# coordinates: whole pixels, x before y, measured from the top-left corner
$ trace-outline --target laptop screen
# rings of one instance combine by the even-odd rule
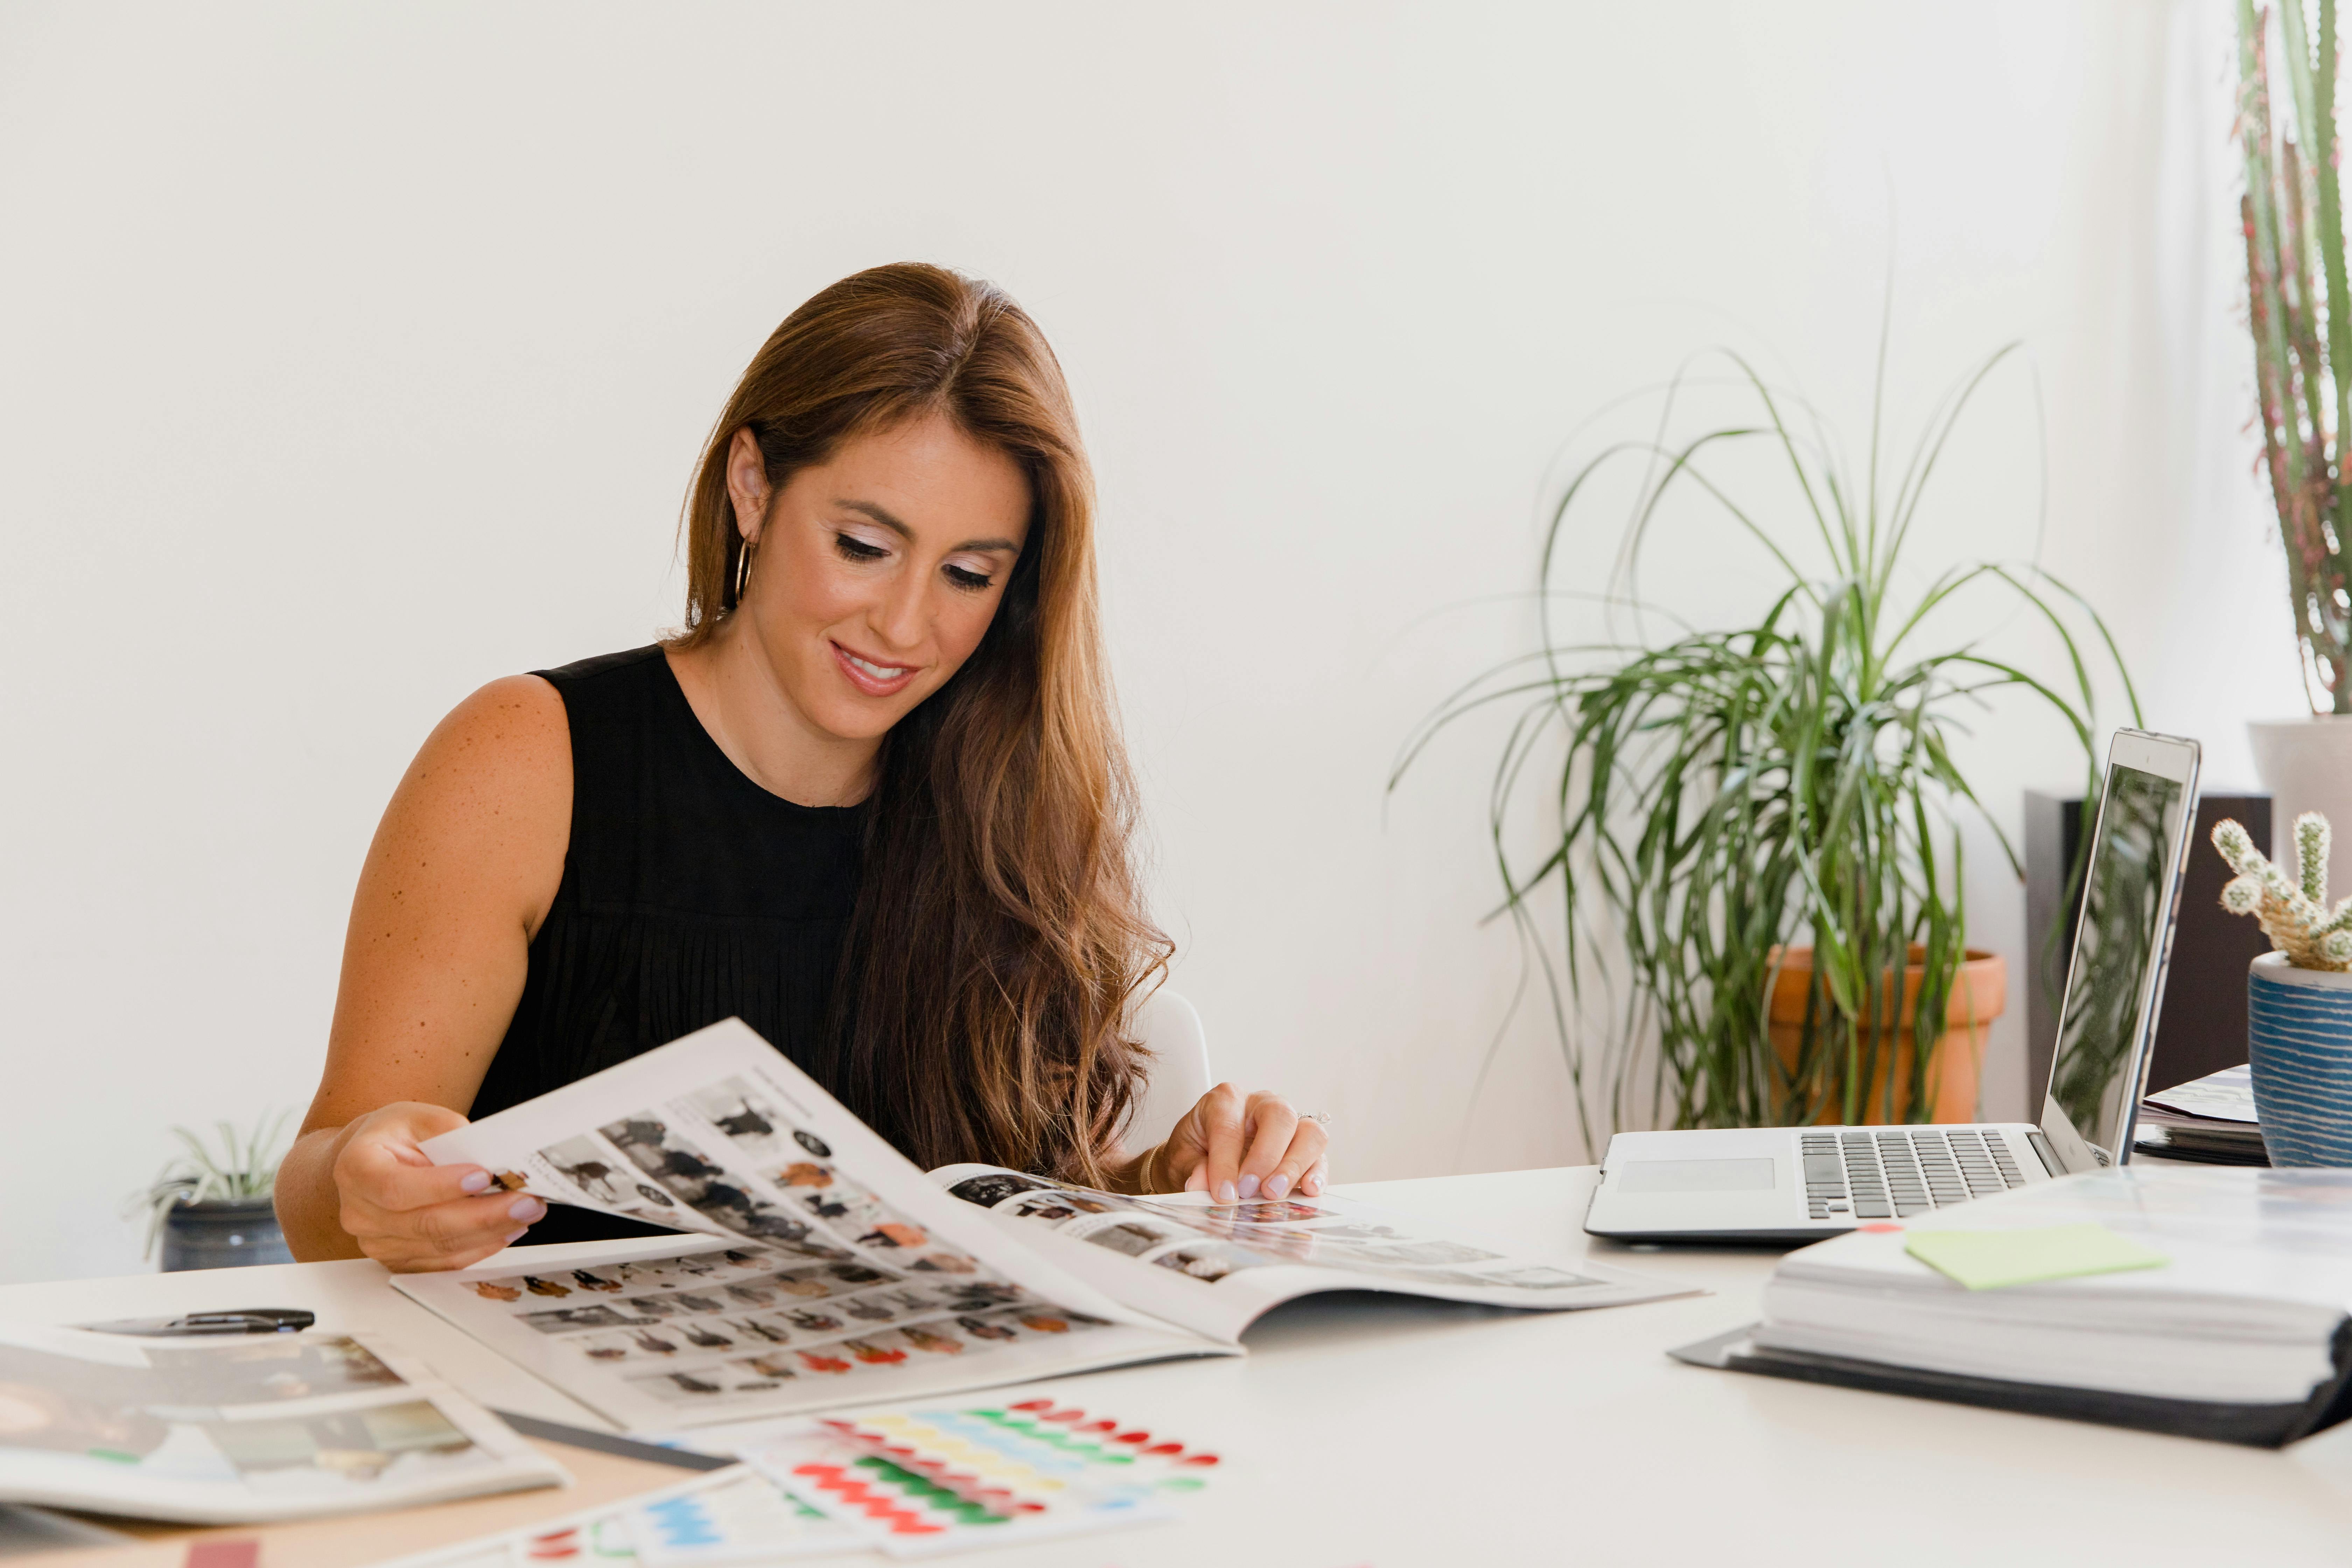
[[[2188,784],[2117,763],[2111,760],[2095,841],[2085,869],[2085,886],[2042,1124],[2072,1169],[2117,1163],[2129,1132],[2141,1082],[2158,962],[2168,931]],[[2087,1150],[2068,1149],[2067,1127]]]

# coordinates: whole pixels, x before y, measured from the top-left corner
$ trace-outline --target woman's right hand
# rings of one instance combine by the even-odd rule
[[[493,1174],[476,1164],[435,1165],[419,1146],[425,1139],[467,1125],[465,1117],[442,1106],[405,1100],[383,1106],[346,1125],[338,1139],[331,1167],[339,1205],[338,1221],[364,1254],[396,1272],[448,1270],[469,1267],[520,1238],[547,1210],[536,1196],[493,1190]]]

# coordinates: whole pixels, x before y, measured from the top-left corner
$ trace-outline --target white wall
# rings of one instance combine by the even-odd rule
[[[1896,405],[1910,419],[1974,355],[2024,338],[2048,416],[2052,563],[2113,616],[2158,725],[2203,733],[2218,776],[2246,776],[2241,720],[2297,700],[2275,560],[2244,448],[2246,355],[2233,324],[2225,16],[2168,5],[35,5],[0,14],[0,1190],[13,1191],[0,1280],[129,1270],[139,1259],[117,1205],[168,1153],[165,1127],[307,1101],[320,1056],[350,888],[381,804],[424,732],[463,693],[495,676],[645,642],[677,615],[671,530],[695,447],[747,355],[792,305],[859,266],[935,258],[1005,283],[1047,327],[1076,382],[1103,482],[1109,620],[1129,726],[1148,786],[1161,910],[1223,1070],[1336,1115],[1343,1176],[1379,1177],[1579,1160],[1557,1048],[1531,1013],[1503,1029],[1483,1095],[1471,1089],[1517,975],[1480,840],[1488,737],[1442,748],[1383,814],[1382,776],[1408,729],[1454,683],[1524,643],[1538,488],[1574,422],[1710,341],[1768,348],[1859,437],[1882,278],[1897,278]],[[1924,556],[2031,547],[2033,377],[2012,376],[1953,455]],[[2063,736],[2024,721],[1992,724],[1973,760],[2006,821],[2023,784],[2071,777]],[[2018,952],[2022,898],[1979,852],[1969,889],[1980,942]],[[1672,588],[1720,609],[1748,585],[1730,558],[1684,549]],[[1994,1111],[2021,1108],[2021,992],[1988,1075]]]

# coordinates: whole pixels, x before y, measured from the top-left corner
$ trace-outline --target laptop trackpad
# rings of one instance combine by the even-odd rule
[[[1775,1161],[1770,1158],[1721,1158],[1698,1160],[1633,1160],[1627,1163],[1617,1186],[1624,1194],[1706,1193],[1771,1190],[1775,1184]]]

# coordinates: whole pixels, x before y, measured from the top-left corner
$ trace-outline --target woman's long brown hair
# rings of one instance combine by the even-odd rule
[[[726,486],[727,452],[737,428],[753,432],[773,491],[797,469],[825,461],[845,440],[937,413],[1011,458],[1028,478],[1031,528],[988,633],[962,668],[887,735],[877,759],[860,889],[835,991],[833,1027],[802,1065],[884,1136],[925,1167],[970,1159],[1097,1183],[1137,1091],[1145,1053],[1121,1028],[1129,1001],[1164,969],[1171,945],[1144,913],[1131,857],[1136,800],[1113,712],[1100,641],[1092,525],[1093,482],[1062,370],[1036,324],[1000,289],[934,266],[901,263],[854,274],[808,300],[778,328],[755,357],[710,435],[687,508],[688,612],[677,647],[705,642],[732,610],[741,542]]]

